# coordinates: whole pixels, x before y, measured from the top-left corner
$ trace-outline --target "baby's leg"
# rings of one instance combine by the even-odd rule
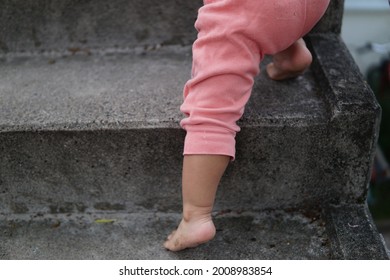
[[[307,48],[305,43],[302,38],[301,38],[289,47],[281,52],[277,53],[273,56],[273,62],[267,65],[267,72],[270,78],[275,80],[279,80],[296,77],[305,71],[310,65],[312,61],[312,56],[310,52]]]
[[[193,46],[193,61],[192,78],[186,84],[184,91],[184,100],[181,110],[187,117],[181,121],[181,125],[187,132],[184,145],[183,178],[182,182],[183,196],[183,217],[177,230],[172,233],[164,244],[165,248],[174,251],[196,246],[213,238],[215,234],[215,228],[211,218],[211,214],[218,184],[228,164],[235,157],[235,136],[239,129],[237,122],[243,113],[245,104],[249,98],[253,84],[253,78],[259,71],[260,54],[256,45],[253,40],[244,34],[247,19],[243,17],[236,17],[237,8],[241,5],[234,0],[213,0],[205,1],[206,5],[200,9],[196,26],[198,30],[198,37]]]
[[[164,245],[168,249],[172,251],[178,251],[186,248],[195,247],[212,239],[215,234],[215,227],[212,220],[211,213],[214,203],[216,193],[219,182],[231,158],[229,156],[209,155],[185,155],[183,165],[183,180],[182,184],[183,200],[183,216],[177,230],[171,233]]]
[[[281,1],[257,0],[247,1],[223,0],[205,0],[205,6],[200,9],[196,26],[198,30],[198,38],[194,44],[192,78],[187,82],[184,92],[184,102],[180,109],[187,117],[180,123],[187,132],[184,148],[183,181],[183,217],[177,230],[172,233],[164,244],[165,248],[174,251],[196,246],[213,238],[215,234],[215,228],[211,218],[211,214],[218,184],[229,162],[235,155],[235,135],[239,128],[236,123],[243,113],[252,89],[254,76],[258,74],[260,61],[264,54],[275,54],[274,70],[291,72],[297,70],[303,71],[310,63],[306,57],[304,66],[297,67],[294,61],[292,69],[284,65],[292,57],[302,57],[302,53],[295,54],[295,51],[307,50],[302,39],[291,46],[290,45],[303,35],[302,28],[306,1]],[[275,33],[284,35],[275,38]],[[280,74],[271,74],[274,79]],[[279,14],[283,17],[275,16]]]

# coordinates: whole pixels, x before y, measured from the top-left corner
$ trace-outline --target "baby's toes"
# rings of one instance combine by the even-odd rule
[[[170,240],[174,235],[176,232],[176,230],[175,230],[170,233],[172,234],[169,234],[166,240]]]
[[[172,238],[168,240],[164,243],[164,247],[169,250],[172,251],[178,251],[184,249],[180,244],[179,240],[175,237],[172,237]]]

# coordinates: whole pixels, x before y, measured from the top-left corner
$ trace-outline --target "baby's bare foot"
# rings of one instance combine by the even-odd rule
[[[179,251],[188,248],[192,248],[204,243],[214,238],[216,230],[211,218],[206,219],[202,219],[193,221],[185,221],[183,218],[180,223],[178,228],[170,234],[164,244],[165,248],[172,251]]]
[[[310,52],[307,48],[305,43],[302,39],[300,39],[287,49],[273,56],[273,62],[267,65],[267,72],[270,78],[274,80],[281,80],[295,77],[299,75],[305,71],[310,65],[312,61],[312,56]]]

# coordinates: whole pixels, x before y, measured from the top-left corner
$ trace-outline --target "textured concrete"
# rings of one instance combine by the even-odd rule
[[[167,0],[163,1],[153,0],[114,0],[110,1],[100,0],[37,0],[33,1],[15,0],[1,0],[0,5],[0,53],[19,52],[26,53],[48,51],[75,52],[103,48],[124,48],[137,46],[164,45],[180,44],[185,45],[190,45],[197,35],[193,26],[197,15],[197,9],[202,5],[202,0],[183,1],[179,0]],[[343,0],[332,0],[326,16],[314,32],[340,32],[343,6]]]
[[[308,217],[299,213],[288,213],[281,211],[270,211],[258,214],[254,213],[216,213],[217,236],[213,241],[197,248],[177,253],[166,251],[162,246],[164,239],[177,224],[180,218],[177,214],[152,213],[120,214],[62,215],[53,215],[37,217],[29,215],[3,218],[0,222],[0,259],[7,259],[327,259],[331,258],[330,248],[323,221],[317,217]],[[100,219],[115,220],[110,223],[97,223]]]
[[[196,36],[196,32],[193,26],[197,15],[197,10],[202,4],[201,0],[184,1],[180,0],[167,0],[163,1],[149,0],[115,0],[111,1],[99,0],[39,0],[35,1],[13,0],[1,0],[0,5],[0,53],[17,52],[68,51],[73,52],[79,50],[102,48],[123,48],[143,45],[170,44],[177,44],[190,45]]]
[[[152,51],[145,51],[141,49],[137,49],[124,53],[96,53],[89,55],[15,57],[3,58],[0,65],[0,95],[1,99],[0,122],[0,131],[72,130],[121,129],[168,127],[178,128],[178,122],[182,116],[179,109],[182,99],[182,89],[185,82],[189,77],[191,68],[191,52],[190,47],[170,47]]]
[[[388,258],[384,244],[364,206],[378,131],[380,108],[339,37],[343,1],[333,0],[325,17],[306,39],[315,59],[312,68],[299,78],[280,82],[271,81],[263,74],[257,77],[253,93],[240,124],[242,130],[237,137],[237,159],[227,170],[217,194],[216,219],[219,234],[215,241],[196,249],[177,254],[167,252],[161,248],[162,239],[178,222],[181,205],[180,192],[181,155],[184,133],[179,126],[182,88],[190,73],[190,45],[195,35],[193,24],[200,1],[140,1],[66,0],[36,1],[6,0],[0,2],[0,230],[0,257],[6,259],[100,259],[130,258],[137,259],[267,258],[272,259],[340,259]],[[114,219],[112,223],[95,223],[99,218]]]
[[[190,72],[190,48],[168,47],[153,51],[103,55],[98,54],[57,57],[5,57],[0,67],[0,149],[3,157],[0,163],[1,211],[10,213],[37,212],[51,213],[64,209],[81,213],[87,209],[100,209],[102,205],[116,205],[122,209],[154,209],[163,210],[180,208],[179,194],[182,144],[184,135],[178,124],[182,116],[179,110],[182,87]],[[237,138],[237,160],[232,164],[223,180],[218,194],[217,209],[263,209],[309,207],[334,203],[364,201],[369,178],[379,116],[379,110],[372,93],[360,79],[357,71],[337,36],[313,36],[308,39],[316,42],[313,51],[317,58],[312,70],[297,79],[280,82],[271,81],[264,74],[257,78],[252,98],[240,123],[242,129]],[[343,56],[343,63],[325,65],[336,53]]]
[[[181,155],[184,133],[179,127],[179,121],[183,117],[179,110],[182,99],[182,87],[188,77],[190,69],[190,48],[172,47],[146,52],[137,52],[102,56],[97,54],[60,57],[6,58],[0,66],[1,79],[0,144],[3,159],[0,163],[2,192],[0,196],[2,211],[15,213],[34,212],[45,212],[84,211],[88,208],[100,210],[100,204],[113,205],[127,210],[141,208],[165,210],[180,208],[179,192],[181,168]],[[286,196],[287,183],[292,180],[281,176],[289,167],[289,161],[283,162],[286,157],[299,158],[305,153],[306,143],[291,154],[289,144],[303,133],[314,135],[318,125],[326,122],[326,112],[313,76],[310,71],[301,78],[281,83],[273,82],[263,75],[258,78],[253,96],[241,125],[243,129],[243,145],[239,146],[237,162],[226,177],[221,193],[221,208],[239,209],[249,203],[257,208],[269,208],[282,201],[289,202],[294,194]],[[247,146],[247,142],[255,144],[269,154],[270,160],[261,153],[263,173],[259,173],[255,165],[261,160],[245,154],[253,153],[253,147]],[[296,178],[303,181],[304,170],[303,166],[294,170],[300,173]],[[273,143],[283,129],[285,136],[281,143]],[[265,131],[258,135],[256,130],[263,126]],[[284,187],[275,192],[275,183]],[[271,160],[275,162],[271,168],[266,167]],[[274,145],[282,146],[272,153]],[[237,191],[243,193],[237,201]],[[302,158],[300,163],[305,164],[306,158]],[[285,151],[290,154],[282,156]]]
[[[390,259],[389,251],[386,249],[386,245],[384,240],[374,225],[373,221],[368,209],[365,205],[346,205],[342,206],[338,206],[327,209],[324,220],[327,222],[327,227],[330,247],[334,258],[341,259]]]
[[[350,205],[346,207],[331,207],[323,214],[313,211],[289,212],[277,210],[271,211],[241,213],[226,211],[213,213],[218,234],[214,240],[197,248],[174,253],[165,250],[162,246],[163,240],[177,224],[180,219],[179,214],[154,212],[125,213],[117,210],[115,213],[101,212],[78,214],[22,215],[12,215],[2,216],[0,220],[0,259],[200,259],[338,259],[389,259],[385,246],[363,205]]]
[[[127,53],[102,55],[97,53],[91,55],[20,57],[11,57],[0,59],[0,88],[1,92],[0,131],[34,131],[110,129],[126,129],[160,127],[179,128],[178,122],[184,117],[179,110],[182,100],[182,88],[190,75],[191,65],[191,52],[189,47],[167,47],[152,51],[135,50]],[[282,125],[299,121],[303,125],[313,121],[324,122],[327,116],[321,92],[311,72],[309,70],[305,75],[294,80],[279,82],[270,81],[264,74],[257,78],[253,96],[248,106],[244,119],[248,127],[260,124],[269,125]]]

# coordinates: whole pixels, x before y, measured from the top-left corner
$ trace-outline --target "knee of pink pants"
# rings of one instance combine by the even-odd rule
[[[259,62],[265,54],[273,54],[284,50],[308,32],[318,21],[324,13],[330,0],[280,0],[276,1],[266,0],[204,0],[205,5],[199,10],[198,17],[195,25],[198,31],[198,37],[193,46],[193,62],[192,77],[187,83],[184,90],[184,100],[181,110],[187,117],[181,121],[181,125],[187,132],[185,143],[184,154],[220,154],[235,157],[235,135],[240,130],[236,123],[241,117],[252,90],[254,77],[259,73]]]

